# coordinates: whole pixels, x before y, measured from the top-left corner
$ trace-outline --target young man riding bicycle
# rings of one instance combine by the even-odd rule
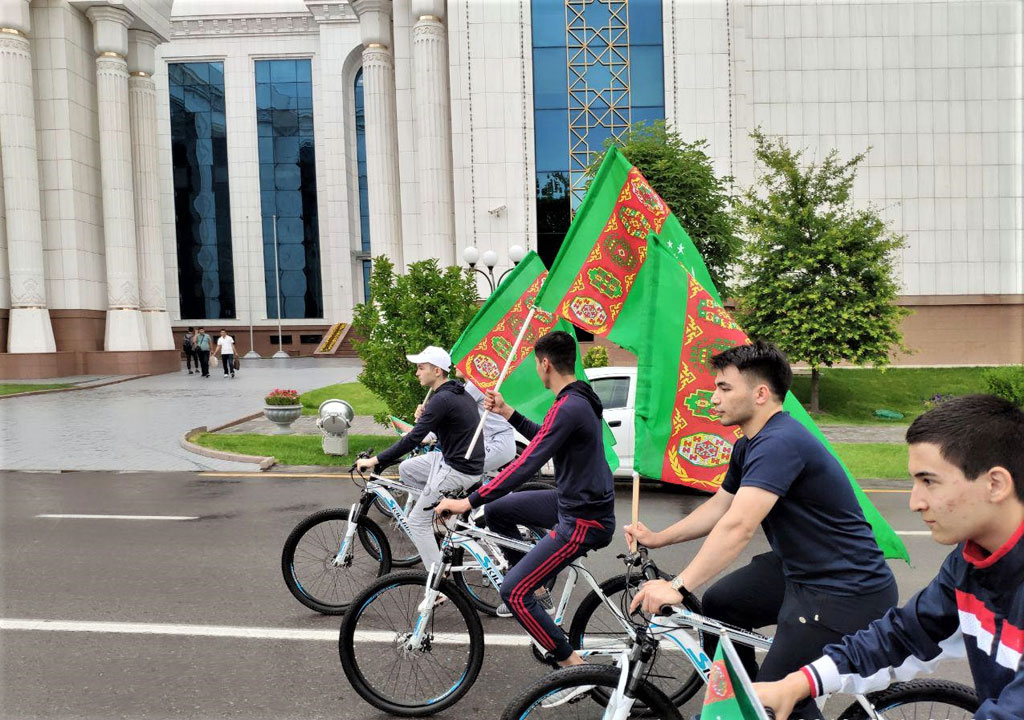
[[[986,720],[1008,720],[1024,717],[1024,553],[1024,412],[1013,404],[992,396],[977,395],[950,399],[917,418],[908,429],[909,471],[914,480],[909,509],[920,513],[936,542],[958,546],[945,560],[936,578],[901,608],[895,608],[863,630],[825,648],[822,656],[780,681],[754,685],[763,703],[775,710],[778,720],[784,720],[804,698],[834,692],[865,693],[932,669],[943,657],[967,657],[981,704],[974,717]]]
[[[773,551],[755,556],[748,565],[721,578],[702,595],[704,613],[715,619],[747,630],[777,624],[773,645],[758,669],[751,647],[737,650],[749,674],[761,680],[777,680],[820,655],[820,649],[880,617],[898,601],[897,585],[858,503],[842,466],[817,439],[781,408],[793,375],[785,355],[772,345],[761,341],[727,350],[712,359],[717,381],[712,403],[723,426],[739,425],[744,436],[736,443],[725,480],[717,493],[685,518],[659,533],[641,524],[625,526],[626,536],[652,549],[707,536],[693,561],[673,581],[647,581],[633,600],[632,610],[642,605],[645,612],[656,612],[664,605],[681,603],[685,595],[714,578],[736,559],[761,525]],[[812,700],[798,707],[802,718],[820,717]]]
[[[479,420],[478,405],[462,384],[447,377],[451,364],[450,355],[440,347],[429,346],[417,355],[408,355],[407,359],[416,365],[416,376],[422,386],[432,389],[432,395],[410,431],[390,447],[374,457],[356,461],[359,472],[370,470],[379,464],[383,469],[418,446],[428,433],[435,433],[441,446],[441,452],[432,452],[411,457],[398,466],[402,483],[424,488],[408,516],[412,539],[427,571],[442,558],[433,530],[432,514],[428,508],[436,503],[444,491],[467,490],[480,480],[484,465],[484,446],[478,442],[468,460],[465,456]]]
[[[613,477],[605,459],[602,429],[602,403],[588,384],[575,378],[576,343],[570,334],[556,330],[539,339],[534,348],[537,372],[545,387],[557,396],[542,425],[537,425],[506,404],[499,393],[488,392],[487,409],[506,418],[512,426],[531,441],[523,453],[498,476],[465,499],[445,499],[436,507],[436,513],[462,513],[484,504],[487,526],[508,537],[518,537],[518,524],[555,528],[524,556],[507,551],[513,567],[505,574],[500,593],[505,607],[560,666],[582,664],[582,659],[573,651],[564,634],[547,613],[535,593],[562,569],[590,550],[602,548],[610,544],[614,531]],[[513,489],[535,475],[550,458],[554,458],[556,490],[523,491],[511,494]]]

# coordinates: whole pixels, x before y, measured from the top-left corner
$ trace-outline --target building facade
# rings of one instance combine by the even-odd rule
[[[385,253],[400,267],[425,258],[456,265],[467,245],[497,251],[499,272],[509,266],[509,248],[519,244],[552,259],[585,187],[585,167],[607,138],[637,122],[664,119],[689,140],[706,139],[716,170],[743,189],[757,181],[749,133],[757,126],[820,158],[833,147],[846,157],[871,148],[853,191],[858,203],[875,205],[907,243],[897,262],[904,303],[915,311],[903,325],[912,365],[1024,363],[1024,6],[1015,0],[705,0],[0,0],[0,146],[3,164],[0,227],[0,377],[39,377],[84,372],[174,369],[184,326],[227,327],[248,351],[250,331],[261,353],[277,342],[279,320],[291,351],[308,355],[330,324],[351,321],[354,306],[366,297],[370,258]]]

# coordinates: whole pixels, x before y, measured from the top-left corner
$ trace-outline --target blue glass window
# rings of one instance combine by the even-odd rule
[[[311,64],[309,59],[255,61],[259,164],[264,250],[265,284],[268,318],[277,319],[279,299],[282,318],[322,318],[323,312],[312,102]],[[275,215],[277,253],[275,258]],[[278,271],[275,279],[275,263]]]
[[[603,143],[609,136],[621,137],[633,123],[664,119],[664,67],[662,33],[662,0],[531,0],[534,76],[535,140],[537,182],[538,252],[548,265],[555,257],[587,185],[586,166],[603,152]]]
[[[361,68],[356,75],[354,83],[354,99],[356,144],[358,183],[361,251],[367,254],[371,253],[366,150],[366,138],[365,107],[363,85],[363,72]],[[369,281],[371,265],[371,260],[363,260],[363,287],[364,301],[368,302],[370,295]]]
[[[236,317],[231,237],[224,95],[223,62],[194,62],[168,64],[170,105],[171,142],[179,296],[182,319],[230,319]]]

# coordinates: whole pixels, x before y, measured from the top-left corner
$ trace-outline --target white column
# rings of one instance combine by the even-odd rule
[[[413,0],[412,11],[417,20],[413,29],[413,59],[417,138],[417,159],[424,258],[436,257],[442,267],[455,264],[454,203],[448,55],[447,50],[447,33],[442,21],[446,0]]]
[[[158,182],[159,161],[157,143],[156,98],[155,82],[151,79],[155,69],[154,49],[161,41],[150,32],[131,30],[129,36],[128,68],[130,75],[128,83],[132,146],[135,226],[138,245],[138,265],[141,313],[146,333],[148,348],[152,350],[174,350],[175,344],[166,305],[165,274],[160,222],[161,215]]]
[[[8,353],[54,352],[56,348],[46,300],[33,84],[30,43],[26,35],[30,28],[29,0],[0,0],[0,149],[3,159],[3,197],[5,208],[11,306],[8,335]]]
[[[146,332],[139,307],[138,254],[136,248],[136,235],[128,83],[129,76],[126,59],[128,47],[127,29],[132,19],[131,13],[109,6],[93,6],[86,12],[93,25],[94,49],[97,54],[96,65],[104,229],[104,242],[108,303],[104,349],[111,351],[147,350]]]
[[[391,0],[352,0],[352,5],[360,20],[360,29],[363,46],[363,80],[366,126],[367,174],[369,198],[371,249],[373,255],[385,254],[393,261],[398,271],[405,270],[401,226],[401,209],[398,162],[397,120],[393,53],[391,49]]]

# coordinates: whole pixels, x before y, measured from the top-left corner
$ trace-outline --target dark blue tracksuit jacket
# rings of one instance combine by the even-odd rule
[[[967,656],[981,705],[975,716],[978,720],[1019,720],[1024,717],[1024,667],[1021,662],[1024,638],[1024,524],[1007,543],[989,556],[971,541],[960,546],[946,558],[936,578],[901,608],[895,608],[860,632],[824,649],[824,656],[802,669],[816,695],[833,692],[866,693],[930,670],[942,659]]]
[[[555,479],[559,517],[600,520],[614,516],[614,500],[613,477],[604,455],[601,401],[591,387],[583,381],[575,381],[559,393],[540,426],[515,411],[509,420],[510,424],[531,442],[524,452],[492,481],[470,495],[469,501],[474,508],[505,495],[537,473],[550,458],[554,458]]]

